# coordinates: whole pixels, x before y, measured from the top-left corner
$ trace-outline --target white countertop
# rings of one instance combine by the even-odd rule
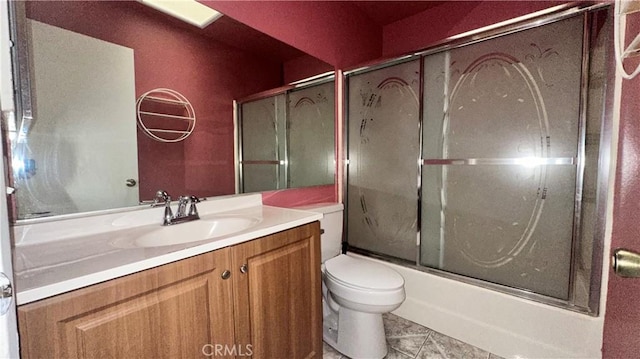
[[[13,226],[16,244],[14,254],[14,270],[16,278],[16,300],[18,305],[28,303],[87,286],[225,247],[240,243],[285,230],[321,219],[323,214],[261,205],[261,196],[257,194],[225,197],[206,201],[198,205],[202,220],[222,215],[246,216],[260,219],[259,223],[242,231],[212,239],[182,244],[152,247],[117,248],[113,243],[142,232],[161,227],[162,208],[147,209],[42,223]],[[171,229],[176,229],[189,223],[173,225]]]

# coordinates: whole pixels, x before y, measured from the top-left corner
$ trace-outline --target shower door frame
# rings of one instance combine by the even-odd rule
[[[349,94],[348,77],[416,60],[420,60],[420,91],[419,110],[420,151],[417,158],[418,174],[417,213],[417,233],[416,258],[415,262],[349,246],[347,237],[348,199],[348,168],[349,164],[348,127],[347,122],[343,126],[343,162],[345,167],[343,171],[344,215],[343,246],[345,253],[349,251],[369,257],[389,262],[420,271],[522,298],[593,316],[598,316],[600,307],[604,242],[609,181],[611,140],[613,115],[612,91],[615,77],[610,75],[610,71],[615,68],[612,58],[612,45],[608,44],[606,50],[604,70],[607,75],[603,91],[602,111],[600,123],[600,139],[598,153],[596,208],[594,218],[594,232],[592,246],[591,271],[589,279],[589,294],[587,306],[579,306],[574,303],[574,282],[576,274],[576,255],[580,227],[581,203],[584,171],[585,141],[590,58],[592,25],[591,17],[599,11],[608,11],[610,17],[614,8],[608,3],[589,4],[579,3],[569,3],[505,22],[492,25],[448,38],[426,49],[371,65],[344,71],[342,75],[344,107],[343,111],[347,114]],[[424,57],[438,53],[526,30],[546,25],[578,16],[583,16],[583,50],[579,112],[578,146],[576,160],[576,195],[570,259],[569,298],[565,300],[552,297],[527,290],[494,283],[426,266],[420,264],[420,248],[422,209],[422,173],[424,162],[422,151],[423,143],[423,125]]]
[[[235,165],[235,193],[244,193],[243,163],[251,165],[259,164],[283,166],[284,187],[273,189],[274,190],[289,189],[289,175],[288,171],[289,155],[288,142],[289,144],[289,130],[285,128],[285,134],[284,147],[278,149],[278,159],[273,161],[243,161],[242,119],[242,105],[246,103],[260,100],[281,95],[288,96],[289,92],[315,86],[334,81],[336,81],[336,73],[331,71],[321,74],[290,83],[290,84],[273,89],[261,92],[233,101],[234,137],[235,142],[234,147]],[[285,127],[288,117],[288,113],[286,103],[284,110],[285,122]],[[280,175],[278,175],[278,184],[280,184]],[[288,98],[288,97],[285,97],[285,104]]]

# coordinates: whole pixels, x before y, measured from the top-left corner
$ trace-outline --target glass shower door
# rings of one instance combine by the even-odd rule
[[[348,145],[347,232],[350,246],[407,260],[416,261],[417,245],[418,162],[420,137],[419,130],[419,78],[420,64],[417,60],[386,68],[350,76],[348,80],[349,102]]]
[[[288,92],[287,144],[288,148],[288,187],[293,188],[333,184],[335,175],[335,144],[334,139],[335,133],[335,82],[331,81],[326,83]]]
[[[420,264],[469,277],[566,300],[569,296],[574,222],[579,214],[575,206],[580,179],[581,81],[583,50],[583,17],[575,18],[424,57],[424,103],[421,244]]]
[[[278,95],[241,104],[241,138],[242,144],[241,179],[241,192],[255,192],[286,188],[286,176],[283,164],[286,153],[284,145],[280,139],[285,139],[285,94]]]

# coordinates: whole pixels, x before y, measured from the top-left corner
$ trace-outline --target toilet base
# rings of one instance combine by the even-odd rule
[[[325,325],[323,329],[323,338],[326,343],[333,347],[341,353],[355,359],[381,359],[385,357],[387,353],[387,346],[382,317],[382,314],[360,312],[340,307],[338,315],[338,329]]]

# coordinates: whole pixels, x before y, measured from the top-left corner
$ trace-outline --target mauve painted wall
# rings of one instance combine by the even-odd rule
[[[613,225],[611,249],[624,248],[640,253],[640,89],[640,75],[632,80],[624,80],[622,89],[620,114],[618,152],[613,207]],[[611,272],[609,276],[603,343],[603,358],[640,358],[640,279],[626,279],[619,277]],[[628,16],[627,43],[640,32],[640,13]],[[633,58],[625,61],[627,73],[640,64],[640,58]]]
[[[353,5],[343,1],[233,1],[199,0],[201,2],[233,18],[313,56],[338,68],[346,68],[381,56],[382,45],[381,28],[373,23],[368,17],[357,11]]]
[[[86,1],[58,2],[36,1],[28,4],[28,17],[44,22],[134,49],[136,88],[136,96],[152,89],[162,87],[174,89],[186,96],[194,107],[197,117],[196,130],[185,140],[178,143],[161,143],[150,139],[139,130],[138,134],[140,195],[142,199],[150,199],[158,188],[166,189],[171,195],[193,194],[199,196],[208,196],[234,193],[233,122],[232,100],[282,85],[282,63],[274,63],[198,35],[195,28],[190,26],[172,21],[159,21],[155,11],[135,2],[114,2]]]
[[[284,72],[284,83],[286,84],[314,76],[320,74],[332,71],[334,71],[334,67],[310,55],[305,55],[288,61],[283,64]]]
[[[263,203],[267,205],[285,207],[292,207],[301,206],[309,204],[332,202],[336,202],[336,190],[334,185],[326,185],[324,186],[320,186],[305,188],[292,189],[264,192],[263,192],[262,197]]]
[[[469,31],[565,3],[568,1],[451,1],[387,25],[383,29],[383,56],[388,57],[395,56],[429,47],[451,36]]]

